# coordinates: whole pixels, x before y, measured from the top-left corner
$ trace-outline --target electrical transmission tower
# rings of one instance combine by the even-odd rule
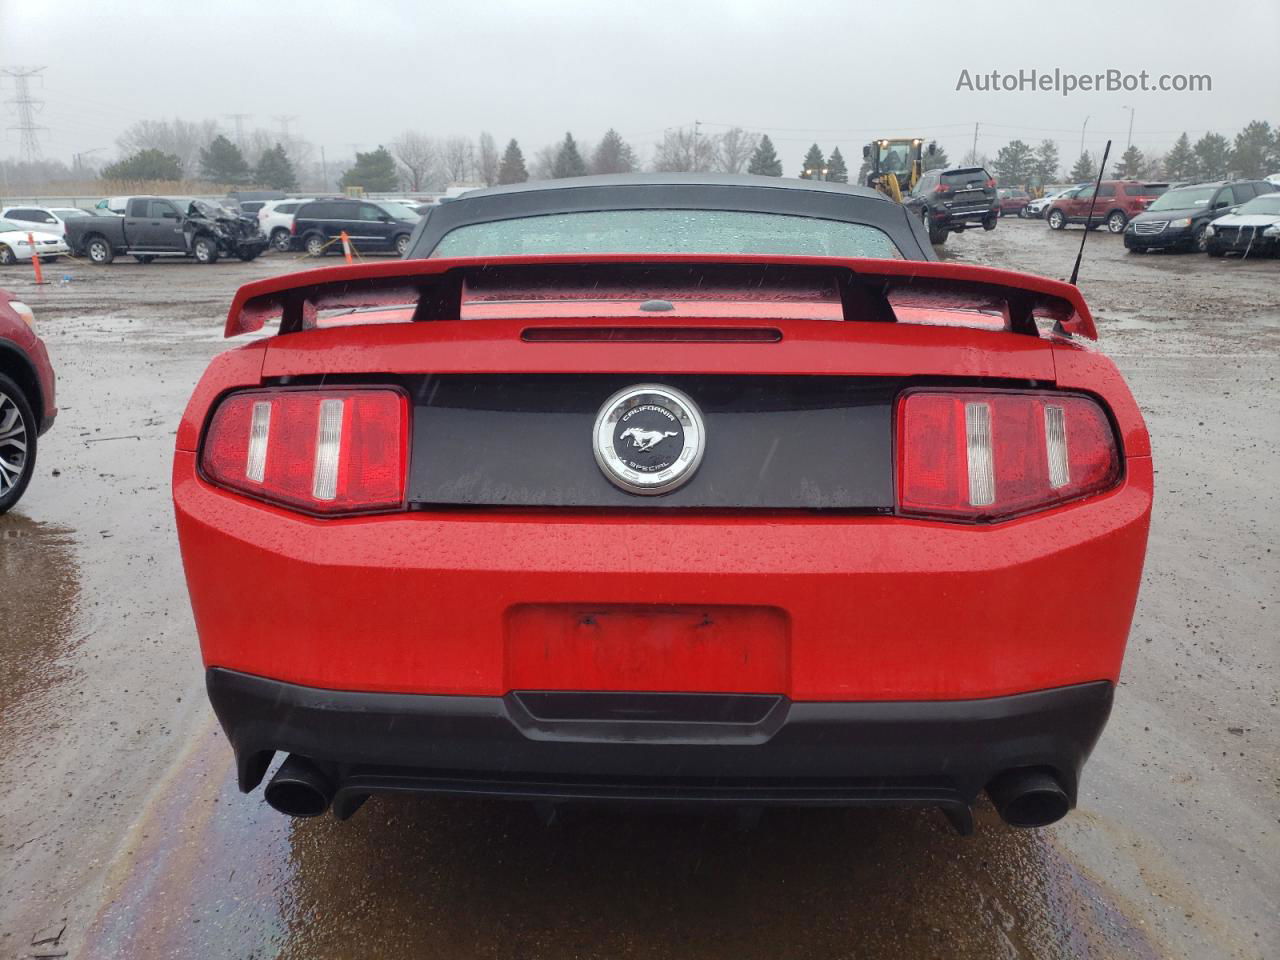
[[[234,123],[236,134],[236,145],[243,149],[244,141],[244,123],[253,115],[245,113],[231,113],[223,115],[225,119],[231,119]]]
[[[45,67],[31,68],[22,68],[17,67],[0,70],[0,74],[14,79],[15,95],[7,102],[14,105],[17,116],[17,124],[9,128],[20,132],[20,160],[26,164],[33,164],[41,160],[41,150],[37,132],[46,128],[36,124],[35,118],[43,106],[43,101],[32,98],[30,91],[30,79],[41,74]]]
[[[273,115],[272,119],[276,121],[280,126],[282,141],[287,146],[291,140],[291,137],[289,128],[290,124],[298,119],[298,115]]]

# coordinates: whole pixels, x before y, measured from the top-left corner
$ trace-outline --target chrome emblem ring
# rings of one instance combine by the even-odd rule
[[[606,477],[617,486],[630,493],[654,495],[670,492],[690,480],[702,460],[705,444],[705,426],[700,412],[690,396],[674,388],[657,384],[641,384],[628,387],[612,395],[601,407],[595,422],[593,446],[596,460]]]

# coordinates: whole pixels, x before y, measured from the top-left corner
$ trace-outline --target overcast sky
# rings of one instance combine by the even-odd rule
[[[991,155],[1012,137],[1058,140],[1064,161],[1076,156],[1087,116],[1086,147],[1096,151],[1110,135],[1122,151],[1133,106],[1135,142],[1146,151],[1163,152],[1184,128],[1194,138],[1210,129],[1231,135],[1252,118],[1280,124],[1280,2],[1269,0],[1056,3],[1034,13],[1032,4],[970,0],[896,5],[738,0],[644,0],[629,4],[584,0],[449,2],[218,0],[198,4],[143,0],[84,3],[0,0],[0,67],[45,66],[31,93],[43,101],[41,143],[45,155],[69,160],[73,152],[99,149],[98,162],[114,154],[117,133],[135,120],[176,116],[196,120],[246,113],[251,126],[280,127],[277,116],[293,116],[292,130],[338,157],[390,141],[407,128],[439,136],[492,133],[500,144],[517,137],[527,154],[570,131],[590,144],[612,125],[636,146],[645,160],[665,129],[701,121],[707,133],[738,125],[773,136],[788,175],[795,175],[808,143],[839,147],[851,161],[875,134],[935,137],[957,159],[972,145],[974,122],[980,122],[978,149]],[[1212,93],[969,92],[955,90],[961,71],[1020,70],[1211,74]],[[0,157],[18,154],[18,132],[0,129]],[[0,101],[14,96],[14,82],[0,76]],[[0,104],[5,129],[17,121],[12,104]]]

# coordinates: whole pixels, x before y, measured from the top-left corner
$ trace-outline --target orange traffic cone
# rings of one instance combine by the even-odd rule
[[[340,237],[343,249],[346,264],[351,265],[353,261],[352,253],[349,236],[345,230],[340,232]]]
[[[42,269],[33,234],[28,232],[28,241],[31,251],[36,284],[41,285],[45,284],[42,273]]]

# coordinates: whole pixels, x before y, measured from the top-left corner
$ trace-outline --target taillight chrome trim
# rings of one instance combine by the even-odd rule
[[[342,435],[342,425],[345,400],[338,398],[326,398],[320,402],[313,468],[312,493],[316,500],[331,501],[336,498]]]
[[[989,403],[978,401],[965,403],[965,424],[969,503],[973,506],[985,506],[993,504],[996,500],[994,462]]]
[[[246,479],[259,484],[264,482],[272,405],[269,401],[256,401],[254,405],[251,418],[248,451],[246,462]]]
[[[1065,408],[1060,405],[1046,404],[1044,408],[1044,422],[1050,486],[1054,489],[1060,489],[1070,483],[1070,469],[1066,430]]]

